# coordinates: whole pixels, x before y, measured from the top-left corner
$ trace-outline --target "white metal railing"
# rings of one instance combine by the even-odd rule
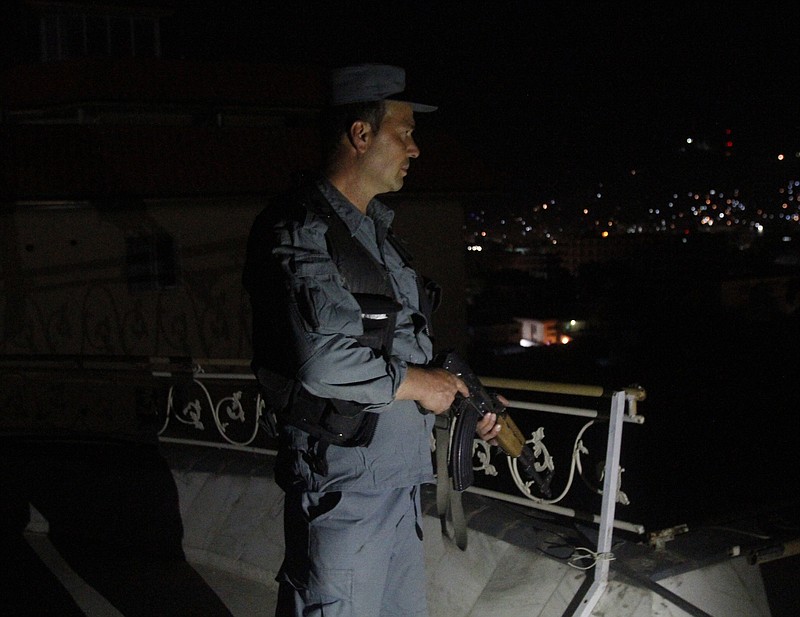
[[[598,386],[485,377],[480,379],[485,386],[503,391],[522,391],[603,399],[610,402],[608,411],[604,413],[595,408],[524,401],[509,399],[508,408],[542,412],[559,415],[588,418],[587,422],[581,426],[574,439],[568,480],[558,496],[548,499],[534,495],[532,482],[523,480],[517,471],[514,459],[507,457],[515,484],[526,499],[518,503],[568,516],[580,516],[579,512],[554,505],[566,497],[572,485],[576,471],[581,471],[581,454],[589,453],[581,439],[584,433],[599,420],[610,419],[614,412],[615,396],[622,401],[622,421],[635,424],[643,424],[644,416],[638,414],[638,402],[645,399],[645,391],[638,387],[625,388],[617,391],[610,391]],[[528,441],[540,462],[536,466],[537,472],[554,471],[554,463],[544,443],[544,427],[540,428],[533,433]],[[639,534],[644,533],[644,526],[615,520],[614,525],[621,529]],[[629,500],[626,494],[620,490],[618,481],[614,501],[627,505]],[[615,450],[614,456],[617,460],[616,475],[620,475],[623,470],[618,468],[619,452]],[[487,453],[480,460],[488,459],[488,446],[480,441],[478,447],[486,449]],[[590,515],[592,522],[600,523],[600,515]],[[611,471],[606,464],[604,477]],[[609,440],[611,435],[609,427]]]
[[[613,558],[612,547],[613,531],[614,527],[641,534],[646,531],[642,525],[615,520],[616,503],[629,504],[628,496],[620,490],[622,470],[620,466],[623,426],[625,422],[642,424],[645,418],[638,414],[637,403],[645,399],[645,390],[639,387],[621,389],[609,393],[603,387],[492,378],[481,378],[484,386],[510,390],[610,399],[608,414],[609,423],[607,440],[600,514],[590,514],[591,520],[599,525],[596,549],[593,553],[594,578],[587,590],[578,590],[582,596],[577,604],[573,616],[589,616],[607,587],[610,562]],[[530,491],[534,482],[523,480],[517,470],[514,459],[507,457],[514,481],[526,499],[513,498],[513,502],[571,517],[579,516],[574,510],[554,505],[570,491],[575,470],[580,464],[580,454],[584,451],[581,438],[585,430],[602,415],[597,409],[509,400],[509,410],[514,408],[590,418],[589,422],[582,427],[575,438],[568,482],[560,495],[552,499],[537,497]],[[544,430],[540,427],[528,442],[533,449],[536,457],[543,460],[534,467],[539,472],[553,469],[553,463],[543,444]],[[470,486],[468,490],[507,500],[509,496],[499,495]]]

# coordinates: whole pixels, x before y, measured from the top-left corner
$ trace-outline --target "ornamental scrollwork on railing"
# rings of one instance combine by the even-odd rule
[[[526,440],[526,444],[531,447],[534,457],[534,469],[540,474],[554,477],[566,475],[561,492],[551,498],[544,498],[535,481],[523,477],[518,468],[517,459],[507,454],[500,448],[476,438],[473,444],[473,471],[482,473],[486,476],[495,477],[499,475],[495,457],[505,458],[512,479],[518,491],[525,497],[538,504],[552,505],[563,501],[573,487],[576,477],[585,476],[581,456],[587,456],[590,452],[583,440],[583,434],[597,422],[593,420],[583,424],[575,438],[568,467],[558,474],[556,462],[544,441],[545,435],[544,427],[540,427],[531,433],[530,438]],[[617,490],[616,502],[625,505],[630,505],[629,497],[621,490]],[[590,485],[590,491],[602,496],[602,488]],[[620,486],[624,469],[620,467],[618,486]],[[596,479],[602,481],[602,477]]]
[[[526,444],[530,446],[534,456],[534,470],[540,474],[555,475],[555,462],[549,451],[544,443],[544,427],[540,427],[531,434],[531,438],[526,440]],[[563,494],[558,499],[550,500],[546,500],[535,495],[532,489],[535,487],[535,482],[531,480],[524,480],[518,471],[517,460],[511,457],[507,457],[508,466],[515,484],[523,494],[531,499],[540,503],[548,502],[555,503],[563,498]]]
[[[254,447],[273,441],[277,436],[276,421],[268,403],[264,400],[253,377],[243,374],[227,373],[209,374],[196,365],[191,373],[171,375],[159,437],[207,442],[211,445],[222,441],[235,446]],[[576,479],[580,478],[592,493],[602,496],[603,475],[592,476],[593,465],[586,465],[586,459],[590,458],[590,447],[586,440],[586,433],[592,425],[606,426],[602,421],[593,418],[577,427],[577,435],[570,440],[574,423],[565,436],[563,430],[556,430],[562,463],[545,440],[545,429],[542,425],[530,432],[525,443],[533,454],[533,467],[538,474],[548,478],[547,485],[560,491],[552,495],[544,495],[540,486],[521,472],[516,459],[499,448],[477,438],[473,439],[472,456],[473,471],[491,479],[492,488],[503,485],[505,476],[508,489],[500,488],[512,495],[515,489],[525,498],[537,504],[553,505],[563,501],[574,488]],[[618,488],[615,501],[626,506],[630,503],[626,494]],[[621,487],[623,468],[619,466],[616,486]],[[562,428],[557,417],[553,416],[553,425]],[[430,444],[435,448],[433,437]],[[505,458],[505,464],[498,457]],[[524,414],[517,419],[525,419]]]
[[[488,476],[497,476],[498,474],[497,468],[491,463],[492,449],[489,443],[479,439],[475,439],[473,442],[473,459],[477,459],[479,461],[479,465],[473,465],[473,470],[482,472]]]
[[[267,407],[254,381],[242,376],[240,382],[235,374],[221,380],[206,376],[201,368],[195,367],[191,380],[184,377],[173,378],[168,390],[162,424],[158,433],[160,437],[187,438],[198,441],[222,441],[235,446],[255,446],[259,437],[275,438],[274,420],[266,412]],[[179,427],[169,427],[173,419]]]

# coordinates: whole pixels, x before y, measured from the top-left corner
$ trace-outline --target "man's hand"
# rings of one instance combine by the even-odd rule
[[[423,407],[438,415],[447,411],[451,407],[457,393],[469,397],[469,389],[463,380],[443,368],[433,368],[409,367],[405,378],[398,388],[395,398],[399,400],[415,400]]]
[[[496,423],[496,414],[491,412],[485,414],[478,422],[476,426],[476,435],[482,440],[496,446],[499,445],[495,438],[500,431],[502,426]],[[509,403],[507,399],[501,395],[497,395],[497,399],[506,407]]]

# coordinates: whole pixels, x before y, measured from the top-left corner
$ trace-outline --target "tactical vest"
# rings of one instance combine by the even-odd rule
[[[364,333],[357,338],[358,342],[388,359],[391,352],[397,315],[401,307],[395,295],[386,268],[359,242],[352,235],[346,225],[314,185],[295,193],[294,198],[302,205],[298,214],[310,212],[322,217],[328,226],[326,237],[329,254],[340,273],[348,290],[359,303]],[[256,373],[260,383],[272,400],[277,402],[275,409],[277,421],[301,428],[318,441],[316,461],[312,462],[319,473],[325,474],[324,452],[329,444],[349,447],[370,445],[380,414],[367,412],[362,404],[336,399],[324,399],[311,394],[297,381],[260,367]],[[405,263],[410,265],[411,255],[389,231],[386,238],[378,238],[379,246],[384,240],[390,242]],[[425,315],[428,325],[434,307],[425,288],[421,285],[419,291],[421,310]]]

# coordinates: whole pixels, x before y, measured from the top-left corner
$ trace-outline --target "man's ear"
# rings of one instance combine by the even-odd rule
[[[351,125],[348,137],[351,144],[359,153],[363,153],[369,144],[372,136],[372,128],[370,123],[361,120],[357,120]]]

